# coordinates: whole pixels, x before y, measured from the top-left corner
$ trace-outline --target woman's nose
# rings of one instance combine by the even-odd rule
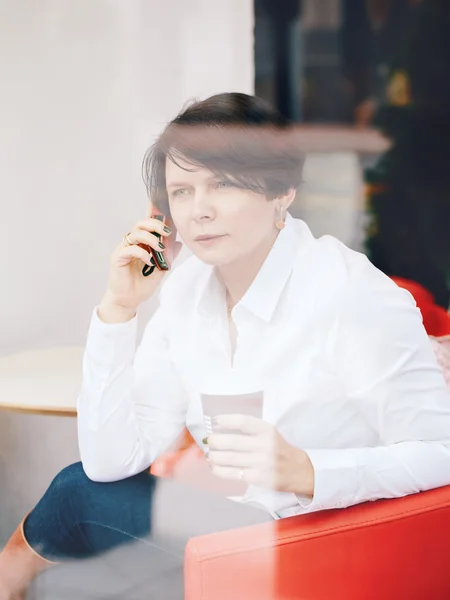
[[[192,211],[192,215],[195,220],[201,220],[214,218],[215,210],[213,205],[212,200],[206,190],[196,190],[195,193]]]

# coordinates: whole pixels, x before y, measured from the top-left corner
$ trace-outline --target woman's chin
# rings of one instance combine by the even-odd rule
[[[228,253],[220,251],[200,251],[197,249],[194,253],[200,261],[211,266],[220,267],[228,264],[233,262],[233,257]]]
[[[204,263],[208,265],[216,267],[220,267],[228,264],[231,262],[229,257],[218,257],[220,256],[212,257],[214,256],[197,255],[200,260]]]

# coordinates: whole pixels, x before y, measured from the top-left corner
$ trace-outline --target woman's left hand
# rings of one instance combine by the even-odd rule
[[[222,415],[216,418],[216,427],[221,431],[212,433],[208,438],[209,456],[213,473],[220,477],[232,479],[240,479],[249,484],[274,490],[299,494],[312,497],[314,493],[314,470],[307,453],[287,442],[273,425],[251,416],[237,415]],[[226,430],[232,430],[229,434]]]

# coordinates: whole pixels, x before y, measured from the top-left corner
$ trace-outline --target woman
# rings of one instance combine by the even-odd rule
[[[166,273],[158,268],[144,278],[142,266],[155,266],[147,247],[163,252],[170,263],[181,247],[171,241],[170,229],[149,215],[137,223],[112,253],[108,289],[92,316],[83,364],[83,382],[77,406],[81,462],[61,471],[0,556],[2,600],[22,593],[34,575],[56,562],[98,556],[132,539],[140,540],[139,555],[152,548],[154,561],[144,558],[152,582],[163,551],[175,561],[174,589],[169,593],[165,581],[154,594],[181,597],[183,543],[192,534],[383,498],[398,497],[450,483],[450,398],[413,299],[361,256],[331,237],[314,238],[305,223],[293,219],[287,212],[301,183],[303,158],[296,145],[295,130],[261,100],[242,94],[221,94],[190,106],[169,124],[145,158],[145,172],[152,202],[168,217],[193,255],[172,272],[161,289],[159,308],[147,326],[141,344],[135,353],[137,310],[155,292]],[[147,469],[181,432],[185,426],[208,455],[213,474],[224,481],[238,480],[248,486],[245,492],[231,500],[164,481],[157,484]],[[264,392],[263,414],[257,417],[235,411],[217,417],[218,429],[206,438],[200,396],[213,385],[220,394],[232,379],[237,389],[251,386]],[[154,501],[161,487],[174,496],[174,504]]]

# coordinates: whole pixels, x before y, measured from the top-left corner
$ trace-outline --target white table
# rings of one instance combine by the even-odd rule
[[[80,389],[82,377],[82,360],[84,347],[78,346],[64,346],[47,349],[38,349],[0,357],[0,410],[6,410],[38,414],[65,416],[76,416],[76,402]]]

